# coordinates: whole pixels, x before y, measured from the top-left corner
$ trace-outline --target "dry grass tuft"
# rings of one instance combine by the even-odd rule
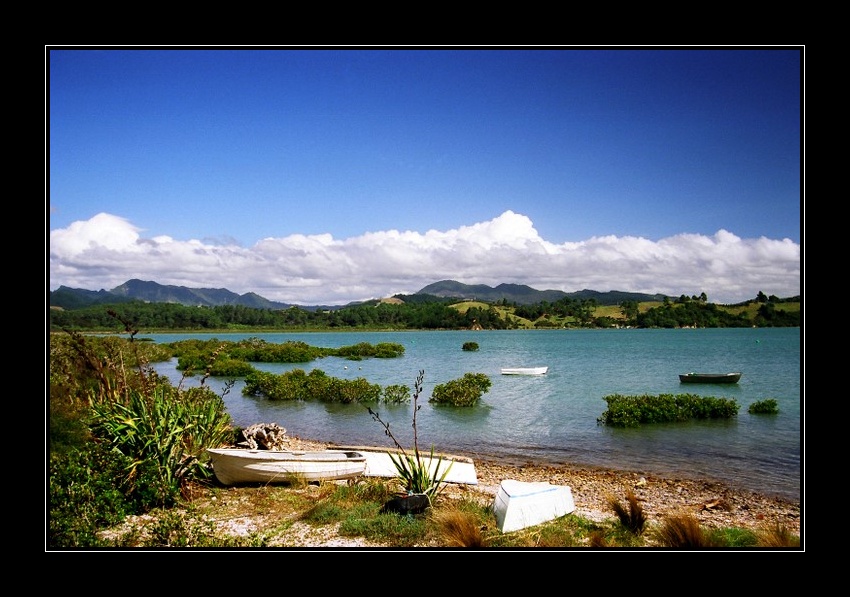
[[[589,536],[589,546],[593,548],[598,548],[611,547],[611,544],[607,541],[603,532],[599,531],[593,531]]]
[[[445,546],[450,547],[484,547],[484,540],[479,523],[475,516],[452,506],[447,506],[433,511],[431,516],[438,526]]]
[[[635,535],[639,535],[643,533],[647,521],[647,517],[635,494],[630,489],[626,495],[629,507],[625,508],[618,499],[612,496],[608,496],[608,503],[620,521],[622,525]]]
[[[776,523],[762,529],[756,533],[759,547],[800,547],[800,538],[792,534],[788,528],[778,523]]]
[[[679,514],[666,517],[656,533],[658,543],[662,546],[678,548],[706,548],[715,546],[703,530],[698,521],[694,516],[687,514]]]

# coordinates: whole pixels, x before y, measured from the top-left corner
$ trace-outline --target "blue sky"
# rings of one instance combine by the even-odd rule
[[[783,297],[802,293],[803,48],[499,49],[89,48],[46,48],[49,288],[110,289],[132,278],[193,287],[222,288],[297,304],[338,304],[417,291],[433,281],[452,279],[471,284],[521,283],[540,289],[659,292],[675,296],[706,293],[712,302],[739,302],[762,292]]]

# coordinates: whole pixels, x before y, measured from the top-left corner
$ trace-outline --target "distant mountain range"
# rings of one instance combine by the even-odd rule
[[[558,290],[538,290],[526,285],[508,284],[504,283],[494,287],[483,285],[469,285],[450,280],[445,280],[428,285],[416,293],[448,298],[453,297],[467,299],[474,299],[490,303],[494,303],[503,300],[520,305],[536,304],[544,301],[552,303],[564,298],[579,300],[594,299],[599,306],[617,305],[627,300],[633,300],[638,302],[653,301],[664,301],[665,295],[659,294],[651,294],[616,291],[599,292],[587,289],[570,293]]]
[[[294,305],[269,300],[254,293],[236,294],[226,289],[196,288],[159,284],[155,282],[132,279],[111,290],[94,291],[60,286],[57,290],[49,292],[49,306],[71,310],[98,305],[134,301],[142,301],[152,303],[172,303],[190,306],[210,306],[233,305],[262,309],[286,309]],[[555,302],[563,298],[569,298],[577,300],[594,299],[600,305],[618,305],[625,300],[646,301],[663,301],[666,295],[615,291],[601,292],[586,290],[570,293],[557,290],[537,290],[527,285],[501,284],[494,288],[486,285],[470,285],[450,280],[445,280],[428,285],[414,295],[427,295],[443,298],[472,299],[493,303],[503,300],[520,305],[536,304],[544,301]],[[307,307],[298,305],[306,310],[327,309],[340,309],[340,306],[319,305]],[[394,296],[404,301],[405,294]]]
[[[155,282],[132,279],[110,290],[92,291],[61,286],[55,291],[50,292],[50,306],[72,309],[101,304],[112,304],[137,300],[152,303],[172,303],[190,306],[210,306],[233,305],[263,309],[285,309],[291,307],[291,304],[271,301],[254,293],[240,295],[223,288],[218,289],[208,288],[190,288],[182,286],[162,285]]]

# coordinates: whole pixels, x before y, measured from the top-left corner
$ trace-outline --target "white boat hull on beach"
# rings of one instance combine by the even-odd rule
[[[492,506],[500,532],[509,532],[532,526],[569,514],[575,510],[574,500],[569,486],[552,485],[547,482],[525,482],[510,479],[502,481]]]
[[[231,485],[245,483],[286,483],[296,479],[308,481],[337,480],[354,478],[362,475],[366,468],[366,457],[355,451],[332,450],[316,451],[282,451],[221,448],[223,449],[208,449],[216,478],[224,485]]]
[[[479,484],[473,460],[467,457],[443,454],[434,454],[434,459],[430,458],[430,450],[426,453],[420,452],[420,457],[428,464],[429,474],[433,477],[435,472],[439,471],[438,477],[442,475],[451,462],[451,466],[443,482],[474,485]],[[399,454],[396,450],[381,450],[374,448],[352,447],[345,447],[341,449],[356,451],[366,457],[366,467],[363,475],[369,477],[382,477],[391,478],[399,476],[397,470],[390,457],[390,453]],[[413,455],[412,450],[407,453]]]

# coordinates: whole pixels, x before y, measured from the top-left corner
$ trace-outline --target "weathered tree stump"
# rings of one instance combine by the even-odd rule
[[[242,430],[241,434],[244,439],[236,444],[242,446],[252,449],[259,449],[279,451],[287,449],[286,429],[275,423],[263,423],[256,424]]]

